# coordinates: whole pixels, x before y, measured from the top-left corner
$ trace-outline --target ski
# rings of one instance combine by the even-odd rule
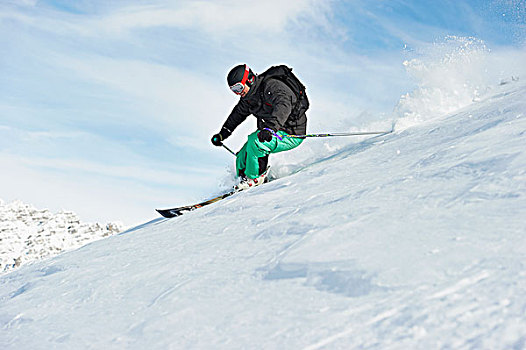
[[[214,203],[229,197],[238,192],[244,191],[240,188],[235,188],[228,192],[210,199],[196,204],[168,209],[155,209],[159,214],[166,218],[171,218],[183,215],[184,212],[188,212]],[[267,177],[269,173],[270,166],[268,166],[266,170],[258,179],[264,183],[268,181]]]
[[[234,190],[205,201],[196,204],[185,206],[168,209],[155,209],[159,214],[166,218],[171,218],[183,215],[184,212],[192,211],[202,207],[219,201],[229,197],[239,191]]]

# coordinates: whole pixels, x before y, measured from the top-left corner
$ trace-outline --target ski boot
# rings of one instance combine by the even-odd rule
[[[267,167],[267,170],[257,178],[253,179],[242,177],[240,183],[233,187],[235,191],[240,191],[248,189],[254,187],[258,186],[266,182],[268,182],[268,176],[270,167]]]

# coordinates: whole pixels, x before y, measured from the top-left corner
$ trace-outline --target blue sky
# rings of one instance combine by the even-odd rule
[[[0,199],[9,200],[18,199],[54,210],[63,208],[75,211],[85,220],[121,220],[130,225],[155,216],[152,208],[186,204],[215,193],[232,163],[232,156],[210,144],[209,139],[220,127],[237,99],[226,87],[225,77],[231,66],[248,62],[257,73],[278,62],[290,65],[305,83],[312,103],[309,132],[331,132],[343,124],[358,128],[367,124],[359,116],[365,111],[374,118],[388,118],[402,94],[411,90],[416,83],[407,76],[402,63],[421,48],[451,35],[477,37],[493,49],[524,50],[526,1],[320,1],[316,0],[276,1],[148,1],[103,1],[99,0],[59,1],[13,0],[0,3],[0,165]],[[239,148],[256,123],[250,119],[227,141],[233,149]]]

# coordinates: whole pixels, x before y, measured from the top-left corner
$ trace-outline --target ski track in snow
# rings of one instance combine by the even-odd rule
[[[526,349],[526,238],[526,150],[526,87],[517,83],[501,87],[496,93],[454,113],[387,135],[351,144],[292,175],[171,220],[157,219],[118,235],[0,277],[0,349],[101,348],[311,349]]]

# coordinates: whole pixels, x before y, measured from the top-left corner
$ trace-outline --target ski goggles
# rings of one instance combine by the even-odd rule
[[[244,91],[246,83],[247,82],[250,70],[248,66],[249,65],[245,65],[245,70],[241,82],[239,82],[231,86],[230,87],[230,88],[234,93],[239,95]]]
[[[235,85],[230,86],[230,89],[236,94],[240,95],[243,91],[245,89],[245,85],[239,82],[240,83],[233,84]]]

